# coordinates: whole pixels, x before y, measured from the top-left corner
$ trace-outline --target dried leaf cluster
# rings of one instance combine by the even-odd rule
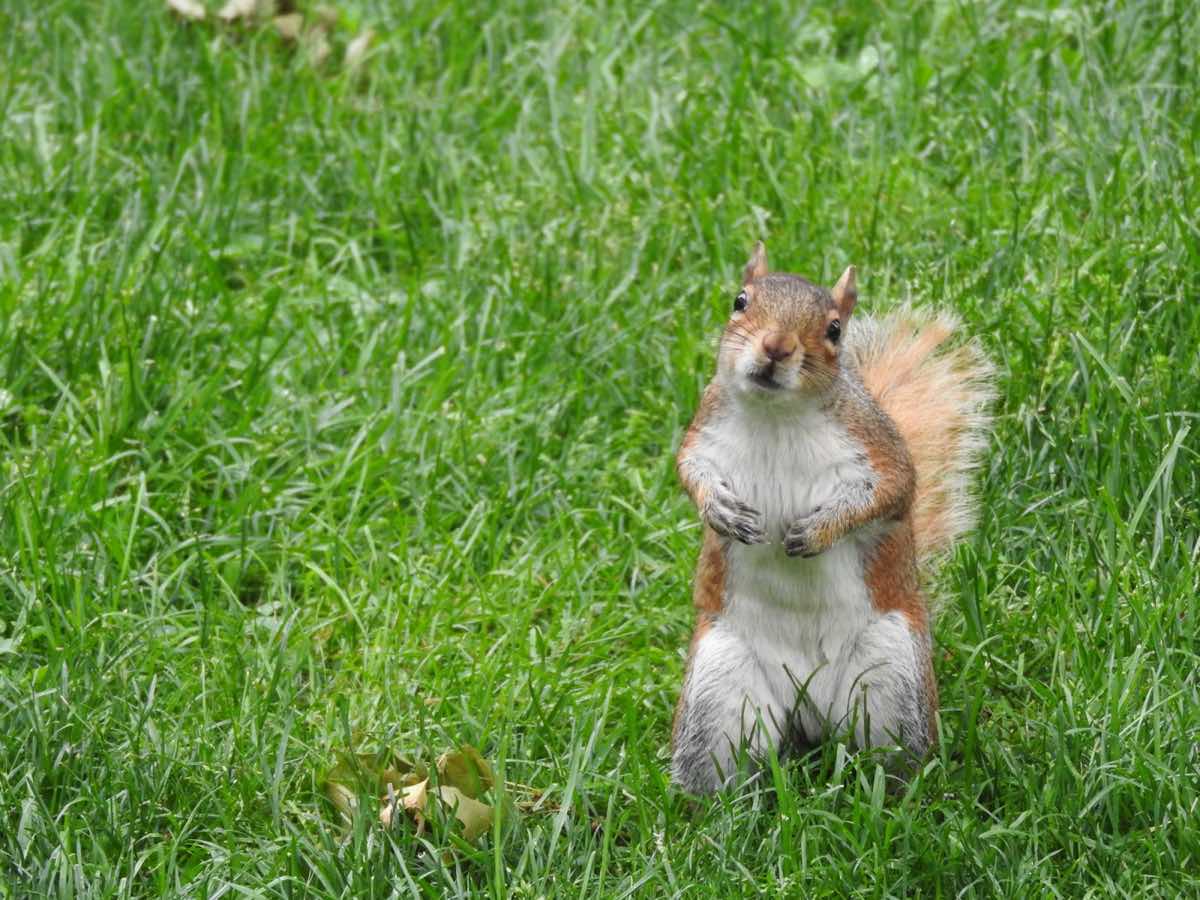
[[[182,20],[192,22],[216,21],[225,26],[247,29],[271,27],[286,44],[302,49],[314,66],[324,65],[333,54],[335,45],[338,41],[340,16],[337,9],[322,5],[306,13],[292,0],[228,0],[214,15],[201,0],[166,0],[167,8]],[[367,27],[346,41],[341,56],[342,67],[348,71],[356,71],[365,59],[375,39],[375,32]]]
[[[389,754],[347,754],[325,779],[325,792],[348,823],[367,803],[378,804],[378,818],[383,825],[389,827],[406,817],[414,823],[418,834],[423,833],[431,816],[436,814],[451,815],[461,824],[461,837],[471,842],[492,828],[496,803],[503,802],[503,784],[498,787],[493,769],[475,747],[464,745],[457,750],[445,752],[438,757],[433,772],[421,762]]]

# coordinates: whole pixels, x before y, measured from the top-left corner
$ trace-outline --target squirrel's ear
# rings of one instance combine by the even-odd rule
[[[766,250],[764,242],[760,240],[755,243],[751,256],[744,269],[743,276],[743,283],[748,284],[768,274],[768,267]]]
[[[831,292],[838,310],[840,318],[844,321],[848,320],[857,302],[856,271],[854,266],[848,266]]]

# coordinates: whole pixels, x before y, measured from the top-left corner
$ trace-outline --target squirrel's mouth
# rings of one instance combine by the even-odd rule
[[[782,385],[774,379],[775,365],[773,362],[766,366],[749,373],[749,380],[760,388],[771,391],[782,389]]]

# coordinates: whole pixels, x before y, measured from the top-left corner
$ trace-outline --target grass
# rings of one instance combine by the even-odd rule
[[[742,9],[715,3],[347,4],[342,13],[381,32],[363,78],[317,71],[267,33],[227,37],[173,20],[156,3],[10,0],[0,21],[0,896],[904,896],[1178,896],[1200,892],[1200,628],[1196,605],[1200,540],[1200,22],[1187,2],[1055,5],[858,2]],[[1003,371],[980,527],[939,576],[938,658],[944,746],[909,787],[888,792],[875,760],[829,746],[819,758],[776,767],[759,787],[693,804],[666,783],[666,743],[690,625],[689,585],[699,526],[672,478],[672,453],[713,365],[713,343],[750,244],[765,234],[777,265],[830,282],[848,261],[858,263],[864,308],[914,301],[957,309]],[[450,855],[447,829],[385,831],[362,818],[347,834],[322,795],[321,779],[342,752],[391,748],[427,758],[464,741],[479,746],[509,780],[542,788],[543,808]]]

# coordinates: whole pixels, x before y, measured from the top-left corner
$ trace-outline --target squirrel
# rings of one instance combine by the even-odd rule
[[[889,761],[917,761],[937,743],[938,692],[933,670],[930,611],[919,576],[971,526],[976,511],[969,480],[986,441],[993,369],[976,343],[942,347],[958,327],[956,318],[904,309],[885,318],[852,317],[857,301],[856,270],[849,266],[831,291],[793,274],[769,273],[765,245],[757,242],[719,344],[716,376],[708,385],[677,455],[677,474],[703,520],[703,539],[693,588],[696,619],[672,733],[672,780],[693,795],[713,792],[733,779],[742,742],[755,760],[774,748],[845,738],[854,748],[890,747]]]

